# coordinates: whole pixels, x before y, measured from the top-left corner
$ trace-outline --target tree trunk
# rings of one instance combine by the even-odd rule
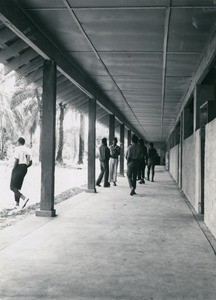
[[[64,113],[65,105],[62,105],[62,103],[59,104],[60,108],[59,125],[59,137],[58,150],[56,159],[59,163],[63,163],[63,159],[62,155],[63,151],[64,133],[63,126],[64,117]]]
[[[81,113],[80,116],[80,123],[79,140],[79,149],[78,160],[78,164],[83,164],[84,152],[84,142],[85,126],[85,117],[83,113]]]

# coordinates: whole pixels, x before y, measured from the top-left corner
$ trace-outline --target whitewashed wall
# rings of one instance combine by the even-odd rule
[[[184,139],[183,146],[183,154],[182,173],[182,190],[191,204],[195,207],[195,161],[195,135],[192,135],[185,140]]]
[[[200,129],[199,129],[195,132],[194,137],[195,135],[195,183],[194,200],[195,200],[194,207],[197,213],[200,213],[201,211],[201,142],[200,133]]]
[[[169,169],[172,176],[175,180],[177,183],[178,181],[179,168],[178,163],[179,147],[179,145],[177,145],[171,149],[170,150],[170,165]]]
[[[216,237],[216,119],[214,119],[214,120],[206,125],[206,133],[205,156],[205,185],[204,183],[205,189],[204,197],[205,205],[205,209],[204,220],[206,224],[215,237]]]

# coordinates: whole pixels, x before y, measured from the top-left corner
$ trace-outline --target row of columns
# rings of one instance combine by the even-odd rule
[[[45,60],[43,67],[43,96],[42,107],[43,111],[42,118],[41,145],[41,196],[40,209],[36,212],[36,216],[48,216],[52,217],[56,215],[56,212],[54,206],[55,158],[55,135],[56,113],[56,81],[57,67],[55,62],[51,60]],[[95,152],[96,130],[96,107],[97,103],[95,99],[89,99],[88,108],[88,118],[89,122],[88,137],[88,165],[87,192],[96,192],[95,183]],[[121,147],[120,162],[120,175],[124,177],[124,152],[125,128],[124,124],[120,124],[120,143]],[[110,145],[115,135],[115,115],[109,115],[109,139]],[[128,130],[128,145],[131,145],[131,130]]]

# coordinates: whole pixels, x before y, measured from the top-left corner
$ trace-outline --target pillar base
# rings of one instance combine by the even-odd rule
[[[96,191],[97,193],[96,188],[92,188],[94,189],[86,189],[85,192],[88,193],[96,193]]]
[[[36,216],[45,217],[55,217],[56,215],[56,210],[52,209],[54,210],[48,210],[50,211],[46,210],[37,210],[36,212]]]

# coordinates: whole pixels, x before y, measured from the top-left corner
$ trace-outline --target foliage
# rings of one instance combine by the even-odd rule
[[[0,65],[0,160],[9,159],[15,144],[19,136],[23,136],[26,140],[26,144],[32,148],[33,158],[34,163],[40,161],[41,128],[42,112],[42,92],[41,88],[37,88],[32,84],[27,84],[24,78],[22,78],[17,81],[15,79],[15,73],[13,71],[6,76],[4,76],[4,70],[2,65]],[[71,164],[85,164],[87,160],[88,124],[87,117],[73,110],[71,106],[59,105],[57,109],[56,127],[59,130],[56,132],[57,158],[57,162],[61,164],[64,162]],[[97,123],[96,128],[97,133],[96,144],[96,149],[98,149],[101,144],[101,140],[104,136],[108,138],[108,129]]]

